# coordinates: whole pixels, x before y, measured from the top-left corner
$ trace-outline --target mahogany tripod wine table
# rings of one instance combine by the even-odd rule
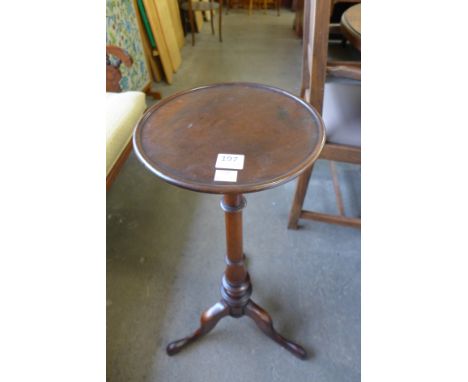
[[[324,127],[320,116],[309,104],[282,90],[264,85],[249,83],[226,83],[206,86],[178,93],[163,100],[149,109],[140,120],[135,130],[133,140],[136,155],[149,170],[169,183],[193,191],[223,195],[221,206],[225,213],[226,240],[227,246],[226,267],[221,285],[221,300],[202,314],[200,326],[193,334],[167,345],[167,354],[173,355],[213,329],[224,316],[240,317],[244,315],[250,317],[265,334],[299,358],[306,359],[306,353],[303,348],[280,335],[274,328],[271,317],[266,311],[251,300],[252,286],[244,261],[242,237],[242,211],[246,203],[243,194],[272,188],[293,179],[313,164],[320,153],[325,141]]]

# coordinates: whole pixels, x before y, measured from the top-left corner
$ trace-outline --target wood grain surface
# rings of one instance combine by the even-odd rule
[[[323,123],[319,115],[309,104],[285,91],[264,85],[247,83],[228,83],[211,85],[182,92],[167,98],[150,108],[137,125],[134,135],[134,144],[137,155],[147,168],[171,184],[197,191],[211,193],[237,193],[252,192],[270,188],[288,181],[295,177],[312,164],[319,155],[325,141],[325,136]],[[216,159],[219,153],[245,155],[244,169],[238,171],[237,182],[231,183],[214,181]]]

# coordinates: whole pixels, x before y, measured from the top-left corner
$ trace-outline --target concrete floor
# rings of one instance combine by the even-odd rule
[[[246,195],[248,204],[244,212],[244,246],[253,283],[253,299],[270,312],[278,331],[303,345],[311,356],[305,361],[299,360],[262,334],[249,318],[224,318],[212,332],[174,357],[165,354],[165,344],[188,334],[197,327],[200,313],[220,299],[219,284],[224,267],[225,242],[223,213],[219,207],[219,197],[187,191],[168,185],[148,172],[132,154],[107,195],[107,380],[116,381],[330,381],[360,381],[360,230],[308,221],[303,222],[300,231],[286,230],[287,218],[295,186],[294,182],[263,192]],[[300,85],[301,59],[301,42],[292,32],[293,13],[285,9],[279,18],[271,11],[265,15],[259,12],[250,17],[240,11],[234,11],[223,19],[223,44],[211,35],[207,23],[202,33],[197,35],[195,48],[188,42],[182,51],[183,62],[172,86],[157,83],[155,87],[166,97],[179,90],[214,82],[231,81],[252,81],[270,84],[298,94]],[[315,167],[305,207],[335,213],[336,208],[328,161],[318,161]],[[338,168],[347,214],[360,215],[360,168],[339,163]]]

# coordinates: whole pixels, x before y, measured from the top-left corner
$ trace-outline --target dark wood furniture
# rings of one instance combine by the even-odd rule
[[[341,29],[344,35],[356,49],[361,50],[361,4],[358,4],[351,7],[343,13],[341,20]]]
[[[167,345],[167,354],[173,355],[214,328],[220,319],[229,315],[237,318],[245,315],[251,318],[265,334],[299,358],[306,358],[306,352],[302,347],[286,339],[275,331],[271,318],[267,312],[251,300],[252,285],[245,265],[242,240],[242,210],[247,203],[242,194],[271,188],[291,180],[311,165],[319,155],[325,140],[324,129],[320,116],[309,104],[285,91],[264,85],[245,83],[228,83],[205,86],[175,94],[149,109],[139,123],[134,133],[134,145],[137,156],[149,170],[171,184],[194,191],[216,194],[222,194],[221,207],[225,213],[227,252],[226,267],[221,286],[221,300],[202,314],[200,326],[193,334]],[[236,170],[237,180],[232,182],[215,181],[217,160],[226,159],[236,155],[245,155],[242,169]],[[229,167],[229,163],[217,168]]]
[[[273,0],[274,2],[275,7],[277,11],[277,16],[280,16],[280,0]],[[262,8],[264,9],[264,13],[268,8],[268,0],[261,0]],[[249,16],[252,13],[254,0],[249,0]]]
[[[351,5],[342,15],[340,24],[330,24],[330,33],[332,33],[333,28],[338,27],[345,40],[348,39],[352,45],[360,51],[361,32],[360,21],[360,8],[361,10],[360,0],[332,0],[332,5],[331,13],[337,4],[342,4]],[[359,80],[361,79],[361,65],[360,61],[332,61],[328,60],[326,71],[327,75],[337,77]]]
[[[254,7],[255,6],[263,9],[265,14],[270,4],[274,5],[278,16],[280,16],[281,0],[238,0],[234,1],[234,5],[232,0],[226,0],[226,15],[229,11],[233,5],[244,8],[248,9],[248,12],[250,16]]]
[[[207,2],[195,0],[189,0],[182,3],[180,8],[188,12],[192,38],[192,46],[196,45],[195,44],[195,20],[194,11],[210,11],[210,18],[212,34],[215,35],[214,24],[214,11],[218,9],[219,27],[219,41],[222,42],[222,10],[223,0],[219,0],[216,3],[214,0],[210,0]]]
[[[305,1],[304,16],[303,64],[301,96],[321,113],[323,110],[325,86],[327,74],[336,76],[340,75],[352,79],[360,79],[360,63],[338,62],[333,63],[327,62],[328,56],[328,42],[329,20],[331,1],[315,0]],[[288,228],[297,230],[299,218],[309,219],[355,227],[360,227],[361,223],[360,218],[345,216],[344,209],[335,169],[332,162],[332,175],[339,213],[339,215],[328,214],[304,210],[303,205],[313,167],[309,167],[298,179],[294,197],[289,216]],[[320,159],[358,164],[361,160],[361,147],[354,144],[348,144],[341,141],[337,143],[332,140],[327,131],[327,141],[320,155]],[[315,14],[323,17],[310,17]],[[360,122],[358,134],[360,135]]]
[[[343,36],[342,29],[339,21],[346,8],[350,7],[361,2],[361,0],[328,0],[330,3],[330,16],[329,35],[334,36],[338,35],[342,38]],[[293,4],[293,9],[296,13],[293,27],[298,37],[303,37],[304,7],[304,0],[296,0]],[[310,9],[310,5],[308,5],[308,9]]]

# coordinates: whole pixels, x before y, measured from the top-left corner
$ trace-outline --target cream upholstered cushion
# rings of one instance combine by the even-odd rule
[[[337,79],[339,80],[329,80],[325,85],[323,109],[322,114],[326,130],[327,142],[336,144],[340,144],[361,147],[361,86],[360,81]]]
[[[107,175],[131,139],[134,127],[146,108],[145,94],[137,91],[130,91],[122,93],[106,93],[106,173]]]

